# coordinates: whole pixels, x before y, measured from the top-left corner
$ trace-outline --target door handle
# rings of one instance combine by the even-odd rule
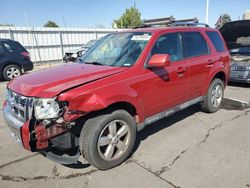
[[[186,72],[186,68],[180,67],[179,67],[176,72],[179,74],[184,74],[182,73]]]
[[[207,68],[213,67],[214,63],[211,59],[209,59],[207,64],[206,65]]]

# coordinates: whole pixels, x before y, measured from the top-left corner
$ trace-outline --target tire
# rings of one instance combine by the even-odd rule
[[[3,70],[3,78],[8,81],[10,81],[12,79],[17,77],[21,75],[21,70],[19,66],[15,65],[11,64],[13,65],[10,65],[6,66]]]
[[[131,115],[127,111],[123,110],[117,110],[109,114],[103,114],[87,120],[84,125],[81,131],[79,142],[81,152],[84,158],[92,165],[101,170],[106,170],[114,167],[124,162],[131,153],[135,143],[136,135],[136,127],[135,122]]]
[[[215,78],[211,83],[208,90],[207,94],[205,97],[202,105],[201,108],[204,112],[213,113],[219,110],[221,106],[222,100],[224,96],[224,83],[221,79]]]

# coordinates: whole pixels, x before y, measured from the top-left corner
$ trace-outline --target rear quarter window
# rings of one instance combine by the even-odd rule
[[[206,31],[206,33],[210,39],[214,46],[217,52],[222,52],[226,50],[225,47],[225,46],[221,37],[218,33],[219,32],[213,31]]]
[[[201,34],[200,32],[185,32],[184,35],[185,42],[186,48],[186,56],[189,57],[193,57],[198,56],[205,55],[209,53],[208,46],[205,39],[204,38]]]
[[[13,41],[13,43],[19,50],[23,51],[27,51],[19,42],[15,41]]]

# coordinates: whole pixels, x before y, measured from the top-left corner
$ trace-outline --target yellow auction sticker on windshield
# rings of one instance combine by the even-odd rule
[[[131,39],[131,40],[144,41],[148,41],[151,37],[152,36],[148,34],[144,34],[142,35],[134,35]]]

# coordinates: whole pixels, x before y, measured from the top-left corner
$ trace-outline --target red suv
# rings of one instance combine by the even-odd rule
[[[142,28],[110,34],[100,40],[75,63],[60,66],[21,76],[9,82],[7,89],[7,98],[4,104],[4,116],[12,137],[27,150],[40,153],[50,159],[65,164],[73,163],[77,161],[80,154],[91,164],[100,169],[109,169],[122,163],[130,154],[135,142],[137,131],[141,130],[147,125],[196,103],[200,103],[203,111],[210,112],[216,112],[220,107],[225,87],[228,81],[230,56],[220,33],[216,30],[208,27],[193,27]]]

